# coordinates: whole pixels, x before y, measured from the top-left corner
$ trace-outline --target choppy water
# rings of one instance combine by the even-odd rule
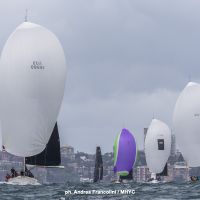
[[[168,200],[181,199],[200,199],[200,183],[184,183],[180,184],[174,183],[152,184],[144,184],[132,183],[122,184],[100,183],[95,184],[91,183],[67,183],[65,184],[56,184],[36,186],[17,186],[2,184],[0,186],[0,199],[6,200],[10,199],[23,200],[51,200],[57,199],[61,200],[74,199],[83,200],[88,199],[93,200],[98,199],[117,199],[115,200],[132,199],[157,200],[164,199]],[[65,191],[70,190],[68,191],[80,190],[88,191],[95,190],[99,191],[101,190],[106,191],[111,190],[113,191],[124,190],[128,189],[135,190],[135,194],[126,195],[122,194],[97,195],[78,195],[73,194],[65,195]]]

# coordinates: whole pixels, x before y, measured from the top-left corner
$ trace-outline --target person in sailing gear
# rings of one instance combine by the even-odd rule
[[[156,180],[161,181],[161,178],[159,174],[156,178]]]
[[[30,170],[29,171],[25,165],[25,176],[27,176],[33,178],[34,178],[34,177]]]
[[[6,146],[2,145],[2,151],[5,152],[5,147]]]
[[[20,176],[24,176],[24,171],[22,170],[21,169]]]
[[[11,168],[11,177],[13,178],[18,176],[18,174],[14,168]]]
[[[6,176],[5,180],[6,182],[11,178],[10,174],[7,173]]]
[[[199,177],[195,176],[191,176],[190,178],[192,182],[194,182],[199,181]]]

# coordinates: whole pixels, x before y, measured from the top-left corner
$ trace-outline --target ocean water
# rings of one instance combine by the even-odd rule
[[[22,200],[58,200],[73,200],[75,199],[80,200],[84,200],[88,199],[92,200],[99,199],[97,200],[104,199],[117,200],[130,199],[134,199],[141,200],[139,199],[150,200],[159,200],[163,199],[168,200],[181,199],[200,199],[200,183],[180,183],[182,184],[174,183],[150,184],[127,183],[125,184],[101,183],[66,183],[64,184],[53,184],[37,186],[21,186],[2,184],[0,186],[0,199],[5,200],[11,199]],[[81,191],[89,192],[93,191],[98,192],[100,191],[107,192],[111,191],[120,193],[114,194],[73,194],[75,190],[76,192]],[[132,191],[131,194],[119,194],[125,191]],[[65,196],[65,191],[71,191],[71,194],[66,194]],[[134,191],[135,189],[135,195]]]

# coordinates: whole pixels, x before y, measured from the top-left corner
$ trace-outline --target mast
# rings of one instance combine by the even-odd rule
[[[25,12],[24,22],[27,22],[28,20],[28,9],[26,9]]]

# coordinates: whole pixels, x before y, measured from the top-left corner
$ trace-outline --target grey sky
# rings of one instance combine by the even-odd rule
[[[144,1],[140,0],[135,1],[131,0],[22,0],[15,1],[10,0],[0,0],[0,50],[5,42],[9,35],[24,19],[25,8],[29,9],[29,20],[42,25],[54,32],[61,42],[64,48],[68,65],[68,72],[65,95],[59,118],[59,125],[62,143],[74,146],[78,151],[95,152],[95,145],[100,145],[103,152],[111,151],[115,137],[124,126],[135,134],[139,149],[143,148],[143,128],[148,126],[153,116],[171,125],[173,109],[177,96],[190,77],[195,81],[199,81],[200,53],[200,1],[168,0],[161,1],[149,0]]]

